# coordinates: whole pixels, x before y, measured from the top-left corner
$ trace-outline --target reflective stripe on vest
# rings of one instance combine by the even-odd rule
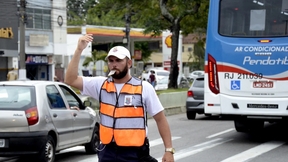
[[[119,146],[142,146],[144,143],[146,135],[145,128],[145,115],[143,106],[142,101],[142,83],[139,79],[132,77],[128,82],[123,85],[118,97],[117,95],[116,88],[113,81],[111,77],[106,80],[102,86],[100,93],[100,119],[101,117],[100,126],[100,139],[103,144],[109,144],[112,140],[114,136],[115,143]]]

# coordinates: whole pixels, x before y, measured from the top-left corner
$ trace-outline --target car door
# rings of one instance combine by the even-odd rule
[[[93,124],[93,120],[90,116],[89,113],[85,108],[82,103],[81,99],[69,88],[63,85],[59,85],[63,93],[70,108],[75,106],[79,108],[79,111],[74,109],[71,109],[73,116],[72,114],[73,120],[73,128],[74,132],[73,134],[72,143],[84,143],[88,141],[90,136],[91,136],[93,128],[94,128],[92,124]]]
[[[46,86],[46,91],[50,108],[49,111],[50,114],[54,125],[59,137],[57,142],[59,147],[64,147],[71,144],[73,135],[73,119],[72,115],[70,111],[66,106],[63,99],[55,85],[48,85],[50,86]]]

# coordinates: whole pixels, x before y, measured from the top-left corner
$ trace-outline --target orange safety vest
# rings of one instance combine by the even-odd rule
[[[145,129],[146,123],[146,119],[142,99],[142,82],[140,79],[132,77],[127,83],[125,83],[120,92],[117,96],[117,91],[113,81],[112,77],[105,80],[101,88],[99,100],[100,104],[100,139],[103,144],[109,144],[113,138],[118,146],[142,146],[144,143],[146,135]]]

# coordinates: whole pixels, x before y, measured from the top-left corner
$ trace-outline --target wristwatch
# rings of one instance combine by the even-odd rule
[[[175,149],[173,148],[167,148],[166,147],[165,152],[171,152],[173,155],[175,153]]]

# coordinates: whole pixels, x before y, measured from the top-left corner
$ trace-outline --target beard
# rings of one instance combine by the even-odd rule
[[[121,72],[120,70],[119,74],[114,73],[112,76],[114,79],[121,79],[126,76],[126,75],[128,71],[128,65],[127,63],[125,67]]]

